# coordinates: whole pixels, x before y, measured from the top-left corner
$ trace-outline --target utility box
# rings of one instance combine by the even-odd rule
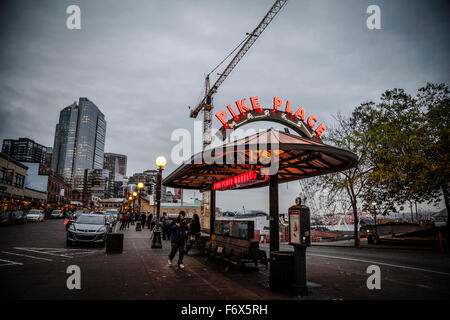
[[[311,246],[310,218],[310,211],[308,207],[301,205],[299,200],[298,204],[297,204],[289,208],[288,212],[289,216],[289,244],[294,245]]]
[[[106,253],[122,253],[123,249],[124,234],[122,233],[108,233],[107,237],[106,238]]]

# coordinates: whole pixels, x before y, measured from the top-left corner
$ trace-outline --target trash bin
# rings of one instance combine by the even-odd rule
[[[124,234],[122,233],[109,233],[107,234],[106,243],[106,253],[122,253],[123,249],[123,244]]]
[[[280,293],[294,293],[294,280],[295,282],[294,273],[294,252],[288,251],[271,251],[270,263],[269,286],[272,291]]]

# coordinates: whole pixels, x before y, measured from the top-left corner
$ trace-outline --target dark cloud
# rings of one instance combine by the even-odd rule
[[[0,53],[0,139],[27,136],[45,145],[52,146],[55,126],[61,109],[84,95],[97,104],[105,114],[107,122],[106,151],[128,154],[128,174],[154,167],[154,159],[159,153],[168,156],[174,143],[169,140],[172,131],[177,128],[193,129],[192,119],[188,117],[188,105],[195,106],[203,91],[204,74],[210,71],[256,25],[272,4],[274,0],[224,1],[32,1],[3,1],[0,12],[2,49]],[[289,2],[218,91],[214,101],[215,108],[221,108],[240,98],[258,95],[263,105],[269,105],[273,96],[285,97],[331,125],[331,115],[339,111],[348,112],[362,101],[375,100],[388,88],[401,87],[413,93],[428,81],[449,83],[449,3],[445,1],[323,1],[303,0]],[[221,193],[218,202],[221,207],[237,208],[242,206],[268,209],[267,192],[261,189],[248,192],[244,198],[237,199],[235,192]],[[66,29],[66,6],[78,3],[82,13],[82,30]],[[381,6],[382,30],[367,30],[366,25],[366,9],[371,3]],[[281,209],[285,210],[298,191],[297,184],[292,184],[283,192]],[[177,167],[169,163],[166,173]]]

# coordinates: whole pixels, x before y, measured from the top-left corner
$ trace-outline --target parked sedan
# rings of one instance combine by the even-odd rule
[[[11,215],[11,219],[13,223],[26,223],[27,221],[27,216],[23,211],[19,210],[20,211],[13,211]]]
[[[106,210],[106,215],[108,215],[113,225],[117,222],[117,211],[115,210]]]
[[[11,219],[12,213],[13,212],[4,212],[0,214],[0,225],[6,225],[11,223],[12,221],[12,217]]]
[[[36,209],[31,209],[27,214],[27,221],[42,222],[44,221],[44,214],[42,210]]]
[[[106,240],[107,232],[107,223],[106,219],[104,215],[94,214],[81,214],[74,223],[72,223],[68,229],[67,236],[67,245],[69,246],[76,243],[88,243],[99,244],[104,245]]]
[[[53,210],[50,215],[51,218],[63,218],[63,214],[61,210]]]

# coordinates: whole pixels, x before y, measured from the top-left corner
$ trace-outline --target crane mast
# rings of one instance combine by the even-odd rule
[[[192,110],[189,117],[196,118],[201,110],[204,112],[203,135],[203,149],[207,148],[211,141],[212,113],[212,97],[220,86],[225,80],[235,67],[274,18],[287,2],[287,0],[277,0],[258,25],[248,36],[242,46],[221,74],[212,87],[210,87],[210,82],[209,73],[206,77],[205,82],[205,95],[197,107]]]

